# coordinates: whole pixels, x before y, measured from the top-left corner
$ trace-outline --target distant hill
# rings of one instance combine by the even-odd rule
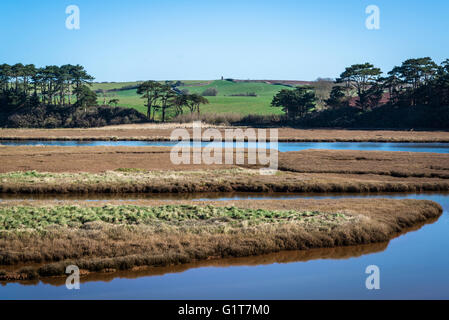
[[[290,86],[306,85],[310,85],[314,83],[314,81],[310,81],[290,80],[245,80],[233,79],[233,81],[238,83],[243,82],[265,83],[268,84],[280,84]]]
[[[207,88],[215,88],[218,92],[216,96],[208,96],[209,104],[201,107],[202,113],[233,113],[242,115],[255,114],[263,115],[270,114],[283,114],[281,108],[273,108],[270,104],[274,95],[282,89],[290,89],[293,84],[304,84],[307,82],[301,81],[256,80],[252,81],[244,80],[197,80],[193,81],[185,80],[180,80],[180,85],[176,88],[193,93],[202,94]],[[119,99],[118,106],[133,108],[143,113],[146,113],[145,103],[135,91],[140,81],[135,82],[99,83],[94,83],[92,87],[98,94],[98,100],[100,104],[113,98]],[[104,93],[100,90],[106,90]],[[105,93],[106,97],[102,97]]]

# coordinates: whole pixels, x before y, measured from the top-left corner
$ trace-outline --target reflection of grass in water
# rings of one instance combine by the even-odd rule
[[[260,255],[246,257],[203,260],[182,264],[171,265],[163,267],[154,267],[146,266],[134,267],[133,269],[113,272],[99,272],[89,273],[80,278],[81,283],[96,281],[108,282],[118,278],[125,279],[136,279],[141,277],[156,276],[177,273],[181,273],[191,269],[205,267],[242,267],[266,265],[277,263],[278,264],[284,264],[298,262],[304,262],[319,259],[345,259],[363,256],[363,255],[382,252],[388,247],[389,242],[382,242],[372,244],[353,246],[316,249],[302,250],[292,250]],[[40,282],[55,286],[65,285],[66,277],[48,277],[34,280],[21,281],[21,285],[29,286],[36,285]],[[28,268],[21,268],[22,271],[28,271],[32,276],[33,272]],[[8,271],[18,270],[18,268],[8,267]],[[3,274],[6,275],[7,271],[3,270]],[[0,269],[0,277],[3,275]]]

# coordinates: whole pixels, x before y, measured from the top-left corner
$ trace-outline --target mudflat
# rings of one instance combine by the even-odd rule
[[[84,147],[23,146],[16,146],[12,147],[2,146],[0,150],[0,172],[25,171],[32,170],[50,172],[86,172],[95,173],[126,168],[149,170],[202,170],[232,168],[257,168],[261,166],[248,164],[247,155],[248,150],[244,150],[244,163],[239,165],[234,164],[226,165],[224,159],[224,150],[222,164],[193,164],[193,160],[188,164],[173,164],[170,158],[171,147],[116,147],[106,146]],[[449,178],[449,154],[378,151],[327,150],[305,150],[279,153],[279,169],[285,171],[312,173],[380,174],[401,177],[409,177],[407,176]]]

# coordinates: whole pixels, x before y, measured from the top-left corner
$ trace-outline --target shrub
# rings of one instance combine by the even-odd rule
[[[63,127],[67,128],[84,127],[96,127],[109,125],[137,123],[141,123],[150,121],[145,116],[134,109],[130,108],[99,106],[84,108],[53,106],[41,106],[33,108],[20,110],[10,114],[0,114],[0,123],[2,127],[21,128],[52,128]]]
[[[56,128],[61,126],[61,120],[57,118],[54,116],[50,116],[44,120],[43,126],[46,128]]]
[[[369,111],[363,112],[361,109],[353,107],[344,107],[327,109],[310,113],[303,118],[291,124],[295,126],[306,127],[333,127],[356,128],[399,128],[403,129],[418,128],[436,128],[447,129],[449,121],[449,108],[444,106],[438,107],[434,107],[426,105],[408,106],[398,106],[384,105]]]
[[[218,92],[219,91],[215,88],[209,88],[205,89],[202,93],[202,96],[217,96]]]

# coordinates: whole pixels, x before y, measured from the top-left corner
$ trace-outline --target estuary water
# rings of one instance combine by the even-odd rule
[[[449,153],[449,143],[411,143],[379,142],[279,142],[277,148],[280,152],[295,151],[310,149],[344,150],[387,151],[420,152]],[[175,146],[178,142],[164,141],[78,141],[72,140],[62,141],[48,140],[50,141],[40,140],[0,140],[0,145],[11,146],[130,146],[134,147],[145,146]],[[255,142],[238,143],[238,147],[251,148],[270,148],[270,144],[262,145]],[[226,147],[225,143],[217,142],[202,142],[197,146],[206,147],[204,146],[215,147]],[[193,142],[179,142],[181,145],[193,145]],[[236,147],[235,141],[231,146]]]

